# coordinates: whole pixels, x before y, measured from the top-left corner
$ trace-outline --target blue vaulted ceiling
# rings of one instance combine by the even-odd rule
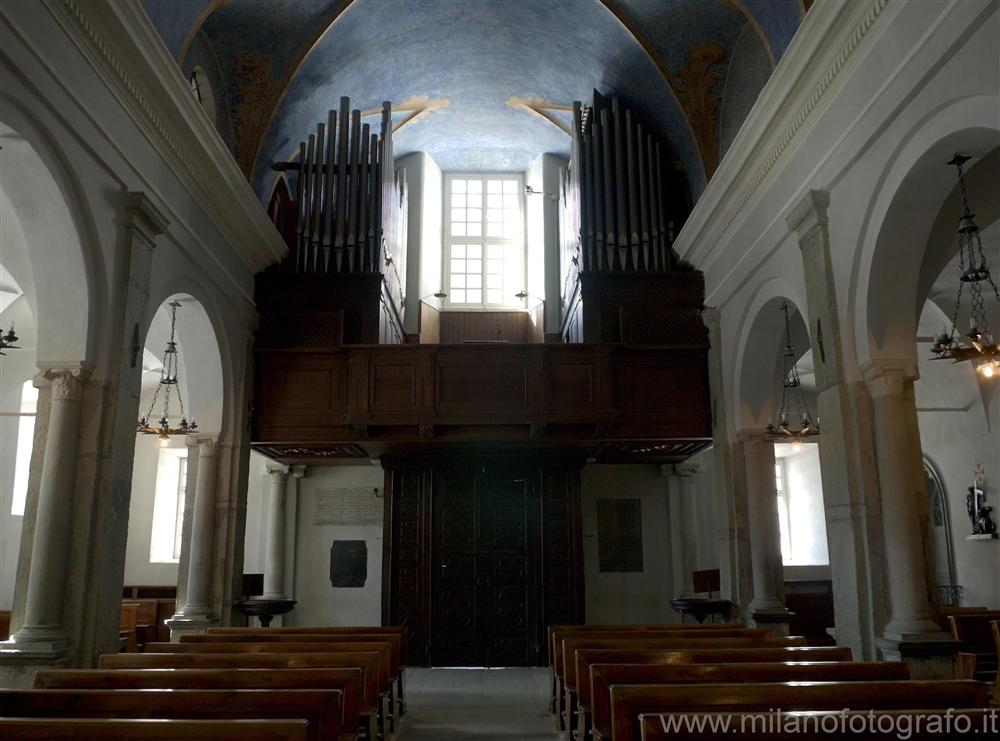
[[[291,157],[301,141],[345,94],[358,109],[376,109],[384,99],[398,105],[421,98],[438,107],[401,128],[394,138],[395,152],[426,151],[446,170],[524,170],[540,152],[569,153],[569,138],[561,129],[524,109],[509,105],[510,98],[537,99],[559,104],[589,100],[593,89],[616,96],[641,111],[671,145],[674,157],[686,172],[693,196],[699,195],[718,162],[718,106],[730,53],[748,21],[773,55],[780,58],[801,18],[798,0],[144,0],[147,12],[186,74],[194,56],[203,65],[207,53],[214,57],[212,86],[231,116],[225,128],[236,158],[263,199],[273,181],[269,163]]]

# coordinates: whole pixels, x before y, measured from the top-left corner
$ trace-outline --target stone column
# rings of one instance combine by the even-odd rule
[[[291,598],[295,593],[296,561],[298,506],[298,502],[301,484],[301,479],[305,477],[307,467],[303,465],[290,466],[290,472],[292,476],[292,482],[291,491],[286,500],[286,521],[290,529],[290,534],[286,530],[284,582],[284,593]],[[282,624],[284,624],[288,616],[282,616]]]
[[[670,530],[670,548],[672,591],[672,597],[685,597],[689,591],[690,576],[686,574],[683,516],[681,510],[681,500],[682,494],[679,478],[675,475],[673,466],[663,465],[661,471],[667,482],[668,519]]]
[[[785,220],[790,228],[796,231],[802,253],[812,353],[815,370],[818,418],[822,428],[819,444],[823,493],[831,566],[835,619],[835,636],[839,644],[852,648],[856,660],[876,658],[876,632],[885,615],[879,494],[871,434],[870,397],[859,374],[846,372],[850,365],[841,334],[837,287],[833,275],[828,213],[829,195],[825,191],[813,190],[806,194]]]
[[[868,370],[866,377],[874,408],[875,444],[882,501],[882,527],[886,550],[886,581],[889,597],[890,619],[883,632],[883,642],[895,643],[944,638],[932,617],[919,514],[925,496],[921,452],[913,384],[917,374],[914,366],[876,366]],[[880,645],[884,652],[894,647]]]
[[[779,524],[775,483],[775,463],[773,443],[760,431],[743,431],[740,436],[744,450],[747,486],[749,534],[753,580],[753,598],[748,610],[748,619],[756,624],[771,627],[778,633],[783,623],[785,633],[790,614],[782,601],[783,590]]]
[[[747,521],[746,482],[743,470],[743,457],[739,450],[739,443],[733,439],[730,426],[725,361],[722,348],[722,319],[720,311],[713,307],[707,307],[703,312],[703,319],[709,331],[709,373],[712,409],[713,446],[712,455],[717,524],[717,543],[720,574],[720,596],[733,602],[732,615],[743,614],[752,599],[752,573]]]
[[[23,626],[11,637],[10,642],[21,654],[57,658],[68,651],[68,635],[63,623],[63,604],[72,536],[73,508],[80,428],[82,389],[88,373],[78,368],[49,368],[40,375],[39,382],[51,384],[51,400],[45,449],[40,482]]]
[[[286,467],[274,467],[269,466],[267,472],[269,479],[269,493],[267,521],[268,525],[268,535],[266,547],[266,557],[263,582],[263,597],[269,599],[284,599],[284,576],[287,472]]]
[[[686,463],[674,466],[674,471],[678,478],[680,486],[681,520],[684,537],[684,560],[686,575],[686,588],[694,594],[694,588],[692,572],[700,566],[698,559],[701,547],[697,495],[695,487],[696,477],[703,469],[697,464]]]
[[[188,575],[184,607],[168,622],[173,637],[184,632],[194,632],[202,630],[217,621],[212,613],[211,589],[212,585],[214,520],[217,476],[217,448],[215,438],[200,438],[199,443],[196,488],[192,517],[190,549],[188,563]]]

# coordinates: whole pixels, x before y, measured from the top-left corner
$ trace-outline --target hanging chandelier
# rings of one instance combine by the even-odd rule
[[[0,334],[0,355],[7,355],[2,350],[9,349],[20,349],[15,343],[19,341],[19,337],[15,334],[13,325],[11,325],[9,331],[3,334]]]
[[[164,355],[161,377],[156,389],[148,413],[138,421],[137,432],[159,436],[161,447],[169,445],[170,435],[184,435],[197,431],[197,425],[193,418],[189,424],[186,418],[178,381],[177,366],[177,348],[175,337],[176,311],[181,306],[179,302],[175,301],[169,304],[171,311],[170,335]],[[175,428],[170,425],[170,412],[171,394],[175,390],[181,420]],[[162,413],[154,428],[149,422],[154,418],[153,411],[162,394]]]
[[[782,302],[781,309],[784,315],[785,335],[785,346],[783,356],[782,397],[776,423],[769,423],[766,429],[768,438],[776,442],[789,442],[795,445],[800,444],[802,438],[819,435],[820,431],[818,423],[812,419],[801,388],[801,382],[797,366],[795,351],[791,339],[788,302]],[[793,424],[793,420],[797,420],[797,425]]]
[[[984,298],[984,288],[988,285],[1000,303],[1000,291],[992,278],[984,253],[979,228],[969,207],[963,169],[963,164],[971,158],[958,153],[947,163],[957,168],[962,201],[962,213],[959,220],[959,264],[960,274],[958,290],[950,331],[939,336],[932,347],[935,359],[950,359],[956,362],[971,361],[977,373],[988,379],[1000,375],[1000,346],[989,328]],[[969,287],[971,309],[970,318],[970,328],[964,339],[960,337],[957,325],[964,289]]]

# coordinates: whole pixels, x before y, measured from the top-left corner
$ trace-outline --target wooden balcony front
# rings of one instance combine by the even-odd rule
[[[256,383],[253,446],[267,455],[286,462],[333,463],[414,451],[415,445],[434,453],[466,451],[471,446],[487,446],[490,451],[545,452],[581,455],[604,461],[680,461],[708,444],[711,435],[706,348],[628,347],[621,345],[468,343],[457,345],[348,345],[327,349],[259,349],[256,353]]]

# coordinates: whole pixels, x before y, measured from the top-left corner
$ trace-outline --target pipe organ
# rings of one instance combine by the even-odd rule
[[[673,251],[673,212],[678,195],[664,176],[666,149],[630,109],[623,106],[618,98],[606,98],[595,90],[591,106],[574,102],[570,164],[560,175],[560,258],[562,282],[562,340],[566,342],[621,342],[641,344],[705,346],[705,332],[699,316],[703,291],[702,275],[679,265]]]
[[[338,110],[330,110],[327,121],[318,123],[317,130],[300,143],[297,161],[274,164],[275,171],[296,173],[295,198],[297,206],[294,240],[279,272],[347,279],[380,276],[383,283],[385,323],[399,325],[387,334],[379,333],[382,341],[402,341],[401,320],[405,290],[408,197],[404,170],[394,168],[391,105],[387,101],[382,104],[379,133],[374,133],[359,109],[350,110],[350,99],[342,96]]]

